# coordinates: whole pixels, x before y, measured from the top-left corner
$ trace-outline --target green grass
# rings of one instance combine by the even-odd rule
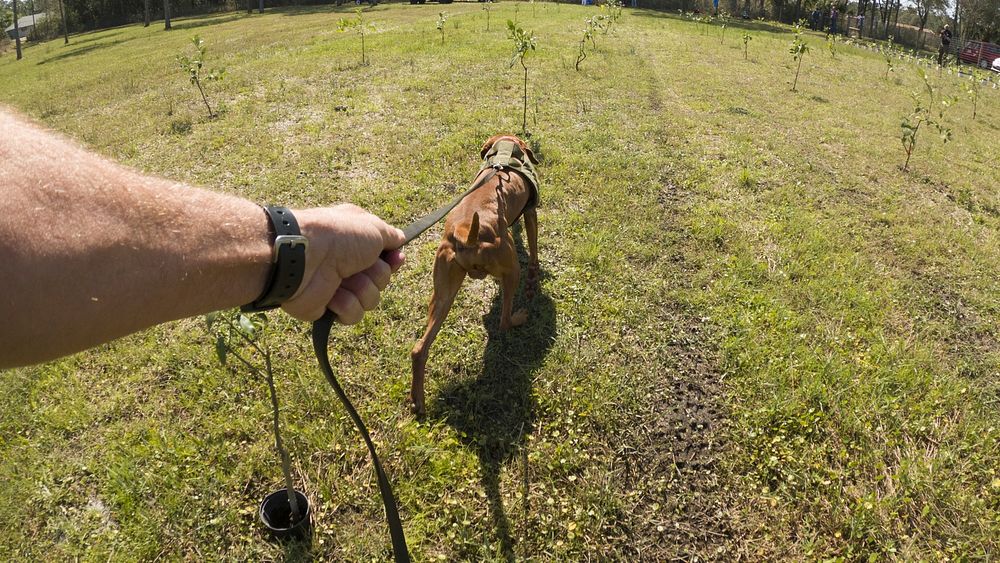
[[[112,158],[149,172],[258,200],[300,206],[354,201],[402,225],[448,199],[478,168],[478,147],[490,134],[519,128],[521,73],[506,69],[511,50],[502,23],[512,17],[539,37],[539,51],[528,56],[531,141],[540,157],[542,286],[528,326],[497,335],[498,292],[492,281],[467,282],[429,359],[427,418],[419,422],[407,413],[408,351],[423,329],[437,230],[418,239],[378,312],[334,334],[333,363],[372,431],[396,488],[411,549],[419,560],[748,558],[987,559],[1000,548],[1000,347],[998,90],[984,89],[975,122],[966,97],[946,114],[955,139],[946,145],[924,130],[906,174],[899,125],[920,85],[911,63],[900,62],[886,81],[881,56],[841,44],[834,60],[812,34],[796,89],[788,28],[753,23],[747,62],[739,34],[653,12],[629,11],[576,72],[572,65],[588,8],[568,5],[495,5],[488,34],[480,5],[452,4],[442,47],[434,6],[382,5],[365,16],[378,27],[365,41],[372,64],[361,66],[359,39],[335,28],[350,8],[317,7],[177,20],[174,31],[128,26],[28,47],[19,63],[10,52],[0,57],[1,100]],[[313,363],[306,325],[272,313],[270,343],[277,355],[279,396],[297,483],[316,504],[313,544],[271,544],[255,522],[258,501],[282,482],[271,436],[266,385],[243,370],[220,368],[202,319],[180,320],[44,366],[1,372],[0,423],[0,552],[28,559],[273,559],[312,554],[339,560],[385,559],[389,545],[375,482],[362,444]],[[210,66],[226,66],[226,80],[207,87],[222,116],[212,121],[175,61],[196,32],[206,41]],[[934,69],[931,80],[946,94],[964,95],[965,80]]]

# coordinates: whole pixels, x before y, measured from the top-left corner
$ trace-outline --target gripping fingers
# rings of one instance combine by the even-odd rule
[[[365,311],[356,295],[342,286],[338,289],[328,305],[328,308],[336,314],[337,320],[340,324],[348,325],[355,324],[363,318]]]
[[[382,261],[378,261],[376,265],[363,272],[354,275],[344,280],[329,304],[329,308],[337,314],[339,321],[343,324],[354,324],[360,321],[366,311],[372,311],[380,303],[380,291],[389,283],[390,269],[389,265]]]

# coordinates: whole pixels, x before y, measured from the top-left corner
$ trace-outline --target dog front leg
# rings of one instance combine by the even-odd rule
[[[515,294],[520,278],[520,268],[517,262],[516,254],[513,259],[513,266],[511,270],[504,274],[501,280],[502,286],[502,304],[500,326],[500,331],[506,331],[515,326],[519,326],[523,324],[527,321],[528,315],[527,311],[522,309],[512,315],[512,308]]]
[[[427,326],[423,337],[416,343],[411,351],[412,375],[410,398],[412,412],[417,415],[423,415],[425,411],[424,392],[425,371],[429,350],[452,306],[466,273],[463,269],[453,262],[451,252],[439,252],[434,267],[434,287],[430,301]]]

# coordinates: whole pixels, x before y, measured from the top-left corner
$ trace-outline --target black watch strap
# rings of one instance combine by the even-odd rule
[[[263,293],[253,302],[241,307],[242,312],[256,312],[274,309],[293,296],[300,287],[305,270],[305,257],[308,241],[301,233],[297,222],[291,211],[284,207],[265,206],[264,209],[270,219],[274,236],[273,242],[272,265],[269,277]]]

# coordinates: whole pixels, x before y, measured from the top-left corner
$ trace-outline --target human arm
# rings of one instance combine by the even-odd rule
[[[249,303],[262,293],[270,271],[272,250],[268,219],[260,207],[251,201],[148,176],[115,164],[0,108],[0,177],[4,196],[0,218],[0,368],[34,363],[72,353],[163,322]],[[379,258],[381,251],[398,248],[403,242],[402,232],[354,206],[293,210],[303,235],[310,240],[301,290],[282,307],[296,318],[315,321],[329,306],[343,323],[354,323],[376,304],[392,273],[403,263],[400,252],[388,252],[384,261]]]

